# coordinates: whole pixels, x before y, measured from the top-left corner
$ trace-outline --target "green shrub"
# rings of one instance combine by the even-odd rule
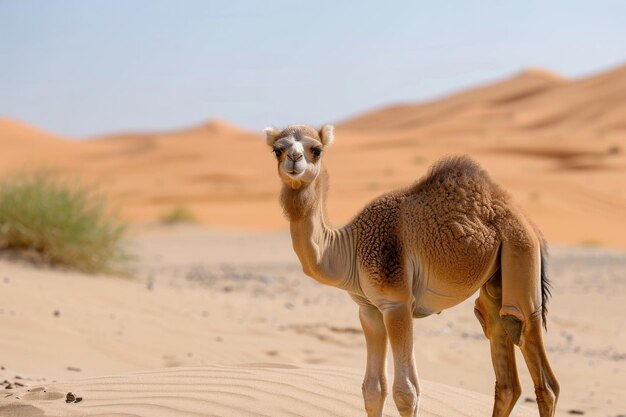
[[[66,266],[87,272],[114,272],[118,263],[125,256],[120,246],[120,242],[124,231],[124,226],[119,220],[105,210],[105,200],[100,194],[87,187],[62,181],[47,174],[14,176],[0,181],[0,247],[11,250],[36,252],[49,264]]]
[[[161,216],[161,221],[166,224],[187,223],[197,223],[197,219],[195,215],[190,210],[183,206],[176,206],[169,211],[165,213]]]

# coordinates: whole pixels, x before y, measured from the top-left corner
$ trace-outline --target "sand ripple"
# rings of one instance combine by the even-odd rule
[[[48,384],[43,391],[42,386],[22,388],[13,392],[11,397],[0,399],[0,416],[54,416],[176,417],[201,416],[364,416],[360,393],[361,370],[348,368],[320,367],[255,363],[231,367],[215,366],[170,368],[122,375],[92,378],[69,382]],[[486,396],[426,381],[422,383],[423,393],[421,416],[471,416],[491,414],[492,399]],[[80,403],[65,404],[65,395],[69,390],[84,398]],[[387,404],[385,416],[397,415],[390,398]],[[519,409],[517,416],[533,415],[529,409]]]

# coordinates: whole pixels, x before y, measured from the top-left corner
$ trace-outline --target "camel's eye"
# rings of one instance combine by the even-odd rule
[[[273,153],[277,156],[275,157],[280,157],[282,154],[282,149],[278,148],[273,148]]]
[[[311,149],[312,154],[316,157],[319,157],[321,155],[322,151],[322,149],[318,147],[315,147]]]

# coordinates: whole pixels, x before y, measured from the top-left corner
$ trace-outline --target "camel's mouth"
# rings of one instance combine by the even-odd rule
[[[293,179],[296,179],[300,177],[304,172],[304,170],[297,170],[293,169],[291,170],[287,170],[283,171],[287,176]]]
[[[306,170],[306,165],[297,163],[285,163],[281,168],[282,173],[292,179],[296,179],[302,176]]]

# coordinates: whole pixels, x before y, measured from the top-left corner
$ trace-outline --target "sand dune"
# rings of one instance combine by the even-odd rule
[[[388,130],[435,129],[445,130],[449,128],[471,132],[477,130],[521,130],[531,135],[543,131],[558,131],[562,128],[578,137],[582,133],[596,135],[601,131],[605,133],[625,129],[626,107],[623,102],[626,95],[626,66],[580,80],[570,81],[541,70],[527,70],[511,78],[425,104],[396,106],[364,114],[342,124],[346,129],[384,131]]]
[[[5,118],[0,118],[0,148],[13,150],[23,148],[28,148],[32,150],[37,147],[42,146],[46,147],[51,146],[60,146],[67,145],[67,140],[55,135],[43,131],[23,123]]]
[[[362,416],[363,410],[360,389],[361,372],[355,369],[270,363],[255,363],[237,366],[212,366],[171,368],[43,385],[35,385],[14,390],[9,396],[0,399],[0,415],[29,417],[42,416],[131,416],[142,417],[235,416],[266,417],[295,416]],[[424,381],[422,387],[424,393],[421,403],[421,416],[430,417],[448,416],[455,417],[489,415],[492,407],[492,397],[431,382]],[[518,417],[534,415],[528,408],[519,406],[514,414]],[[65,403],[68,391],[82,398],[79,403]],[[386,405],[385,416],[397,416],[391,399]]]
[[[484,165],[494,178],[513,194],[517,202],[535,219],[550,241],[568,244],[591,244],[626,248],[623,220],[626,215],[626,66],[579,80],[567,80],[543,70],[527,70],[513,77],[424,104],[393,106],[369,113],[339,124],[336,142],[325,156],[331,177],[329,215],[336,224],[346,222],[372,198],[392,189],[410,184],[425,173],[432,162],[447,155],[468,154]],[[273,160],[260,133],[245,131],[219,120],[179,131],[109,135],[78,142],[65,140],[5,119],[0,124],[0,175],[16,171],[43,169],[57,171],[67,176],[98,184],[125,218],[134,222],[156,221],[173,208],[182,205],[193,212],[204,225],[248,230],[277,230],[287,228],[277,201],[279,185]]]
[[[434,126],[450,127],[461,131],[463,124],[467,130],[484,127],[475,122],[489,122],[493,125],[503,125],[510,128],[513,120],[507,117],[507,107],[514,103],[528,99],[546,92],[555,87],[567,83],[562,78],[542,70],[528,70],[510,78],[424,104],[410,104],[394,106],[364,114],[339,125],[347,129],[374,131],[405,130],[421,129]]]

